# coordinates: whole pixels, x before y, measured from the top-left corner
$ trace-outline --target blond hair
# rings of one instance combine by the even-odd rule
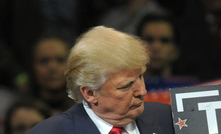
[[[73,48],[72,48],[67,61],[68,67],[66,73],[67,85],[69,97],[73,98],[77,102],[81,103],[84,98],[83,97],[80,91],[80,86],[84,85],[91,90],[96,90],[100,88],[105,82],[111,74],[118,72],[123,69],[134,69],[141,68],[146,65],[149,61],[149,56],[145,46],[143,42],[137,37],[120,32],[115,30],[111,28],[107,28],[103,26],[99,26],[93,28],[81,36],[77,41]]]

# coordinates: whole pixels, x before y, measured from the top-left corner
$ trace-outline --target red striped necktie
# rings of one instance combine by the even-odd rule
[[[124,127],[113,127],[109,133],[110,134],[122,134],[123,128]]]

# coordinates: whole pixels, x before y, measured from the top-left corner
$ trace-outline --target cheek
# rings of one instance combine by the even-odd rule
[[[64,74],[66,69],[66,65],[62,65],[58,68],[59,74],[62,78],[65,78],[65,75]]]
[[[133,101],[133,94],[132,90],[128,90],[128,91],[122,94],[121,93],[121,97],[117,98],[114,100],[113,101],[117,100],[115,104],[118,110],[119,108],[119,111],[126,111],[130,108],[131,104]]]
[[[47,69],[44,67],[37,65],[35,68],[35,74],[36,78],[41,79],[45,77],[47,73]]]
[[[165,58],[163,59],[172,59],[170,58],[175,57],[173,56],[174,50],[172,47],[166,46],[165,47],[161,49],[161,56]]]
[[[46,68],[41,66],[36,66],[35,68],[35,72],[34,72],[35,74],[35,78],[37,82],[38,83],[42,85],[45,85],[47,82],[47,76],[48,72]]]
[[[122,93],[122,91],[119,91],[120,93],[116,95],[116,93],[114,96],[110,93],[105,96],[102,97],[102,99],[100,99],[100,101],[104,107],[106,107],[108,109],[112,109],[112,111],[120,111],[122,112],[127,111],[130,106],[133,99],[133,97],[132,92],[126,91],[128,92],[124,92]],[[109,97],[110,96],[112,97]]]
[[[174,60],[178,57],[177,52],[175,49],[176,48],[169,48],[169,50],[167,50],[168,58],[170,60]]]
[[[11,119],[11,126],[14,127],[18,125],[16,124],[20,124],[20,120],[22,120],[20,118],[16,117],[13,116]]]
[[[40,64],[35,64],[34,67],[36,74],[45,74],[43,73],[47,72],[47,67]]]

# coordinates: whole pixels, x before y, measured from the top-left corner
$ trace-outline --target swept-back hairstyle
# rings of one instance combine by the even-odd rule
[[[99,26],[94,28],[93,28],[81,36],[77,41],[74,47],[72,48],[67,61],[67,69],[66,73],[67,85],[69,96],[79,103],[84,99],[80,91],[80,86],[84,85],[91,90],[95,90],[99,89],[110,76],[111,74],[116,73],[123,69],[135,69],[144,67],[149,61],[149,56],[146,48],[144,43],[137,37],[124,33],[115,30],[111,28],[107,28],[103,26]]]

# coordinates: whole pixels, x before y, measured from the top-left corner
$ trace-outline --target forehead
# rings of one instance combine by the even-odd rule
[[[171,33],[172,35],[173,31],[173,28],[171,24],[167,22],[159,21],[161,22],[150,22],[145,24],[144,29],[143,28],[144,33],[162,33],[169,34]]]
[[[112,74],[108,80],[109,81],[113,82],[112,83],[117,85],[122,83],[128,80],[130,80],[134,79],[139,75],[145,72],[146,71],[146,67],[144,65],[144,67],[137,69],[124,69],[116,73]]]
[[[16,109],[13,114],[12,117],[12,123],[15,123],[13,124],[21,122],[26,122],[34,120],[42,120],[43,116],[36,110],[31,108],[22,107],[17,109]]]
[[[68,48],[67,43],[66,45],[63,41],[56,39],[49,39],[41,41],[37,46],[36,45],[35,52],[34,50],[36,56],[39,55],[37,56],[44,55],[44,56],[51,55],[62,54],[66,54],[68,52]]]

